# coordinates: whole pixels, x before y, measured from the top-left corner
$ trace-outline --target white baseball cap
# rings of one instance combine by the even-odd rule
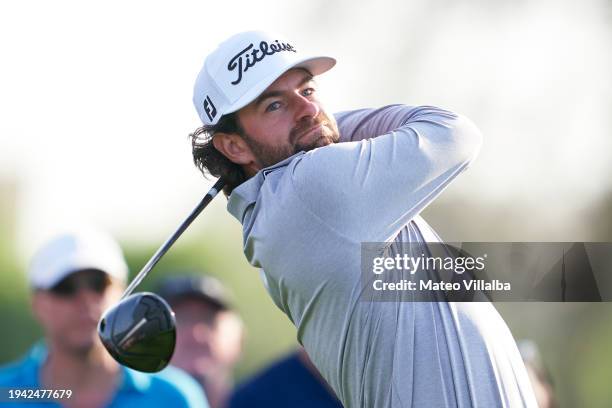
[[[271,84],[285,72],[292,68],[304,68],[314,75],[318,75],[332,68],[336,62],[334,58],[322,56],[307,56],[300,54],[294,44],[279,35],[258,31],[247,31],[235,35],[220,44],[213,52],[208,55],[200,72],[197,77],[194,88],[193,102],[200,118],[205,125],[215,125],[223,115],[237,111],[254,100]]]
[[[92,229],[87,229],[74,232],[70,232],[59,235],[45,243],[35,254],[30,264],[28,275],[31,287],[39,289],[50,289],[64,278],[72,273],[82,270],[89,269],[99,270],[121,281],[126,281],[128,273],[128,268],[121,249],[116,241],[110,236],[103,232]]]

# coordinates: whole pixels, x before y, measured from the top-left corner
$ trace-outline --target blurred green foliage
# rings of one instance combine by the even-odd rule
[[[5,362],[23,353],[33,341],[40,337],[41,331],[35,322],[30,311],[28,289],[24,273],[18,265],[16,254],[16,248],[14,244],[15,236],[16,192],[14,184],[1,179],[0,184],[0,308],[3,312],[0,316],[0,326],[4,335],[0,338],[0,363]]]

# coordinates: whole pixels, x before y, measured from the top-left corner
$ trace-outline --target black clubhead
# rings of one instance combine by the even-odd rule
[[[129,296],[103,314],[98,326],[98,334],[103,344],[116,361],[135,370],[146,372],[158,372],[168,365],[174,351],[176,339],[176,328],[175,315],[166,301],[154,293],[140,292]]]

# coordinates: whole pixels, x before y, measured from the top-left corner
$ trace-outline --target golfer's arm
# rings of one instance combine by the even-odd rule
[[[358,138],[368,133],[379,136],[351,142],[341,143],[316,150],[302,157],[296,164],[293,179],[294,186],[309,209],[332,228],[358,241],[383,241],[395,236],[400,229],[440,194],[443,190],[477,155],[481,142],[481,134],[469,119],[451,112],[431,107],[419,107],[401,117],[402,124],[385,133],[380,132],[380,121],[377,125],[374,117],[359,124],[360,129],[354,130],[352,134]],[[387,126],[395,126],[388,119]],[[339,119],[339,127],[344,124]]]
[[[359,141],[377,137],[398,129],[410,122],[425,117],[435,115],[454,117],[454,113],[443,109],[431,106],[410,106],[397,104],[385,106],[377,109],[363,109],[339,112],[334,115],[337,121],[341,136],[340,142]]]

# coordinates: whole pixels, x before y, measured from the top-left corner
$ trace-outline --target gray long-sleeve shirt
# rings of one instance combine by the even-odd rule
[[[265,286],[275,303],[294,323],[298,331],[298,338],[319,370],[346,407],[536,407],[533,392],[513,338],[503,320],[489,303],[407,302],[376,302],[364,300],[364,289],[360,277],[360,247],[362,242],[387,242],[391,244],[439,242],[439,238],[418,214],[476,157],[481,143],[481,133],[468,119],[435,107],[411,107],[394,105],[375,110],[367,109],[336,114],[342,143],[297,154],[260,172],[234,190],[228,202],[228,209],[243,225],[244,253],[251,264],[261,269]]]

